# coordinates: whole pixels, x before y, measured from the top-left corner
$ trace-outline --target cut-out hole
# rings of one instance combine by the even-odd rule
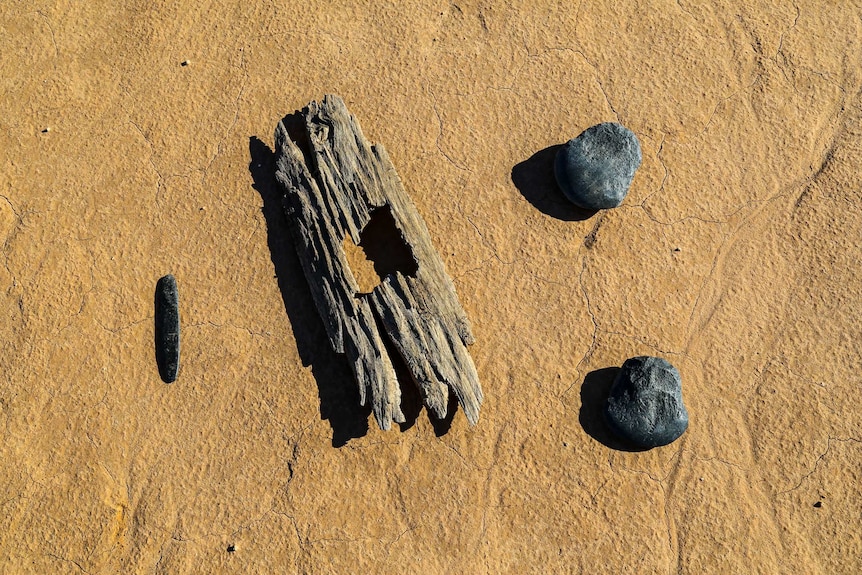
[[[347,261],[360,288],[360,294],[370,293],[387,276],[399,271],[406,276],[415,276],[418,269],[418,263],[397,225],[389,207],[385,206],[372,212],[369,222],[361,232],[359,247],[355,245],[348,234],[343,245]]]
[[[380,280],[374,268],[374,263],[366,258],[366,254],[362,248],[355,245],[348,233],[343,244],[343,249],[350,269],[359,286],[359,294],[369,293],[379,284]]]

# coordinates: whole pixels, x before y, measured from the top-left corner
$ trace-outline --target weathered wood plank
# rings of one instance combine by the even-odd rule
[[[438,418],[446,416],[450,388],[455,394],[471,425],[477,422],[482,395],[477,373],[466,347],[473,342],[470,324],[424,223],[406,192],[383,147],[369,145],[356,121],[338,96],[326,96],[321,103],[313,102],[297,114],[280,122],[276,130],[277,179],[284,193],[285,205],[299,257],[333,349],[347,355],[357,381],[363,405],[370,403],[380,428],[387,429],[404,418],[400,405],[400,389],[383,339],[388,337],[410,371],[428,407]],[[417,265],[415,273],[392,272],[369,294],[360,294],[358,285],[348,266],[342,246],[347,233],[358,246],[361,233],[376,210],[388,207],[406,245],[410,248]]]

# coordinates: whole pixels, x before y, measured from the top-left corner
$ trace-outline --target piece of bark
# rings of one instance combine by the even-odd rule
[[[160,376],[165,383],[171,383],[175,381],[178,374],[180,346],[180,328],[177,285],[174,276],[169,274],[159,279],[156,287],[154,301],[155,311],[154,315],[155,323],[154,327],[156,360]]]
[[[347,356],[359,386],[362,405],[370,404],[380,428],[389,429],[392,423],[405,421],[400,405],[401,393],[392,363],[383,340],[387,338],[406,365],[419,388],[426,406],[440,419],[446,416],[450,388],[455,394],[470,424],[477,423],[482,394],[476,368],[465,346],[473,342],[470,325],[439,255],[431,244],[427,228],[406,192],[382,145],[371,146],[339,96],[326,95],[321,103],[314,102],[278,124],[275,135],[276,178],[284,194],[284,203],[297,252],[333,349]],[[376,210],[388,208],[405,244],[409,246],[416,264],[415,273],[392,272],[369,294],[362,294],[346,260],[342,245],[347,234],[359,246],[360,235]]]

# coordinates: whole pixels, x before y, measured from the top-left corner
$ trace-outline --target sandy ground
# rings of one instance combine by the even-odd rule
[[[0,307],[0,431],[0,571],[7,573],[862,573],[860,390],[862,185],[862,9],[858,2],[585,2],[340,2],[172,2],[5,1],[0,4]],[[460,411],[449,422],[433,422],[417,408],[406,428],[382,433],[360,407],[347,364],[329,350],[266,177],[274,127],[281,117],[328,93],[341,94],[371,141],[385,145],[453,278],[478,340],[471,348],[487,396],[478,426],[470,428]],[[614,367],[641,353],[666,357],[681,371],[692,425],[677,443],[643,453],[618,450],[597,416]],[[555,147],[600,121],[621,121],[639,136],[645,158],[623,207],[584,219],[564,203],[548,171]],[[171,272],[178,278],[183,332],[180,375],[172,386],[160,382],[153,353],[153,294],[157,278]]]

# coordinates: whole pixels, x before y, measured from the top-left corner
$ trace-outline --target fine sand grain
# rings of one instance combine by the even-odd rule
[[[862,328],[862,7],[859,2],[535,2],[97,2],[4,0],[0,5],[0,433],[0,572],[7,573],[858,573],[862,572],[862,411],[859,407]],[[371,141],[383,144],[424,220],[474,328],[474,358],[485,396],[478,425],[470,427],[461,411],[448,421],[431,420],[407,391],[409,424],[383,433],[362,408],[347,364],[330,350],[271,187],[273,131],[281,117],[328,93],[341,95]],[[602,397],[624,359],[640,355],[663,356],[680,370],[691,425],[677,442],[645,452],[620,449],[601,422]],[[590,125],[618,121],[638,135],[644,159],[621,208],[591,214],[572,209],[553,184],[553,152]],[[161,382],[153,351],[153,288],[169,272],[181,288],[182,368],[171,386]]]

